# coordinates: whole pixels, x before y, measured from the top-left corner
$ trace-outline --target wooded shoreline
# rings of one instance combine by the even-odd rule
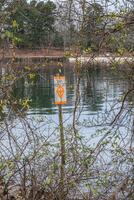
[[[42,49],[36,50],[38,49],[32,50],[28,50],[30,49],[25,50],[15,49],[10,49],[6,51],[1,49],[0,50],[0,60],[10,59],[13,58],[22,60],[25,59],[32,60],[37,59],[60,60],[58,61],[65,59],[69,61],[69,63],[73,64],[77,62],[81,63],[82,64],[88,63],[93,64],[103,64],[110,65],[114,63],[117,64],[133,64],[134,62],[134,58],[133,53],[129,54],[119,55],[115,53],[108,53],[110,52],[102,53],[96,53],[86,54],[74,51],[73,53],[68,51],[65,51],[61,49],[55,49]],[[65,54],[68,53],[68,55]],[[70,56],[69,54],[70,52]]]

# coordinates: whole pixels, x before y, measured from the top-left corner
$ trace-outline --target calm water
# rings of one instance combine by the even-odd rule
[[[118,124],[113,127],[109,126],[109,125],[113,120],[120,109],[122,101],[122,97],[131,86],[129,80],[123,72],[118,72],[114,70],[109,71],[97,69],[96,70],[90,69],[82,70],[80,82],[79,87],[79,94],[80,100],[77,108],[76,117],[76,127],[80,135],[86,139],[89,145],[94,146],[101,137],[103,133],[103,135],[109,130],[112,138],[115,133],[118,135],[120,134],[127,138],[130,136],[132,121],[132,115],[129,111],[129,107],[133,105],[133,95],[129,96],[125,102],[124,107],[119,120],[118,119],[119,127]],[[29,80],[28,77],[26,77],[18,81],[15,86],[13,92],[13,96],[19,99],[28,97],[31,101],[29,110],[26,115],[27,119],[37,135],[51,141],[56,142],[55,137],[59,136],[59,131],[58,126],[59,122],[58,113],[58,107],[54,103],[54,84],[53,77],[60,70],[57,68],[50,68],[36,73],[34,79]],[[75,72],[73,67],[63,68],[63,73],[66,77],[67,97],[67,104],[63,106],[63,113],[64,127],[71,127],[73,120],[73,115],[76,97],[76,93],[78,92],[77,84],[77,76]],[[21,121],[21,119],[16,118],[11,114],[10,120],[8,122],[12,128],[12,132],[14,132],[14,137],[18,137],[18,141],[22,146],[25,141],[25,122]],[[126,145],[129,139],[125,139]]]
[[[105,112],[109,109],[109,107],[118,102],[123,93],[125,93],[129,87],[129,81],[125,78],[124,73],[113,71],[111,70],[110,72],[97,69],[95,70],[86,70],[82,73],[81,78],[79,89],[80,93],[80,101],[79,108],[83,110],[81,110],[83,116],[97,115],[98,113]],[[13,95],[19,98],[23,98],[27,97],[31,100],[30,109],[28,113],[30,115],[57,115],[57,111],[58,111],[57,107],[54,103],[54,84],[53,77],[59,69],[48,69],[45,71],[37,73],[35,78],[31,81],[26,78],[17,82],[14,91]],[[63,111],[65,115],[69,114],[73,111],[76,97],[76,92],[77,88],[76,87],[77,77],[74,69],[70,67],[71,68],[64,68],[64,74],[66,78],[67,96],[67,104],[63,106]]]
[[[118,72],[114,70],[109,71],[97,69],[95,70],[90,69],[86,70],[82,70],[80,83],[79,87],[80,97],[80,101],[78,106],[76,115],[77,123],[76,123],[81,129],[82,135],[89,135],[89,132],[95,132],[98,125],[105,126],[111,122],[120,108],[122,95],[127,91],[130,86],[129,80],[128,80],[123,72]],[[58,72],[59,68],[50,68],[42,72],[38,72],[34,80],[30,81],[26,78],[17,82],[14,91],[13,95],[19,98],[23,98],[28,97],[31,101],[30,109],[27,113],[29,117],[39,118],[47,117],[48,123],[50,123],[49,129],[53,127],[58,124],[58,107],[54,103],[54,85],[53,76]],[[64,120],[65,124],[71,124],[73,120],[73,114],[76,97],[76,94],[78,90],[76,86],[77,76],[75,72],[73,67],[63,68],[63,73],[66,77],[67,97],[67,104],[63,106]],[[120,127],[122,127],[131,119],[127,116],[123,119],[128,120],[120,122]],[[130,102],[126,102],[126,104],[130,104],[132,100],[130,97]]]

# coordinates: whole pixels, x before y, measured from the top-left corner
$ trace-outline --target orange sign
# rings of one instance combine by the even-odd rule
[[[66,104],[66,92],[65,77],[63,76],[54,76],[54,83],[55,97],[55,104],[59,105],[62,104]]]

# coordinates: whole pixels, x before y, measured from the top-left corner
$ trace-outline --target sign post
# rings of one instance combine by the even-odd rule
[[[65,78],[64,76],[56,75],[58,76],[54,76],[54,83],[55,99],[55,104],[58,105],[59,115],[59,121],[60,137],[61,154],[61,158],[60,173],[60,183],[61,195],[61,199],[63,200],[64,198],[64,186],[65,170],[65,143],[64,134],[63,123],[62,106],[64,104],[66,104],[66,91]]]

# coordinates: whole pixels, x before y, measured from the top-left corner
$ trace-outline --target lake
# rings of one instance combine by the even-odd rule
[[[119,100],[122,94],[128,90],[130,83],[126,76],[125,78],[125,74],[119,71],[113,70],[109,71],[97,69],[89,69],[84,71],[81,75],[80,86],[79,85],[80,95],[80,104],[83,108],[82,115],[95,115],[99,112],[106,110],[108,105],[114,103]],[[14,90],[14,96],[19,98],[23,98],[27,97],[31,100],[30,109],[28,114],[32,115],[43,114],[49,115],[53,115],[57,114],[57,107],[54,103],[54,82],[53,78],[57,71],[58,74],[58,69],[53,69],[48,69],[41,72],[35,73],[36,77],[34,81],[30,81],[26,78],[22,79],[16,83]],[[75,101],[76,93],[76,88],[77,76],[75,72],[74,73],[74,68],[68,67],[70,68],[64,68],[64,74],[66,79],[67,95],[67,104],[63,106],[64,108],[63,110],[65,114],[70,113],[73,109]]]
[[[80,129],[83,136],[87,136],[89,139],[89,131],[90,135],[96,132],[100,128],[109,126],[112,121],[115,117],[119,110],[122,104],[122,98],[123,96],[131,86],[130,82],[128,78],[125,73],[114,69],[108,70],[104,70],[97,68],[94,69],[89,67],[87,68],[83,68],[80,73],[80,77],[79,88],[77,86],[78,75],[75,70],[73,66],[67,67],[67,66],[60,69],[65,76],[66,80],[67,96],[67,104],[63,106],[63,117],[65,125],[72,124],[75,104],[78,91],[79,89],[79,101],[77,106],[76,119],[76,126]],[[53,127],[58,126],[59,119],[58,118],[58,107],[54,103],[54,77],[59,71],[59,67],[53,67],[45,69],[39,71],[34,74],[34,78],[30,80],[26,77],[22,79],[17,82],[14,89],[13,94],[16,98],[29,98],[31,102],[29,111],[27,113],[27,117],[35,119],[40,119],[40,121],[43,121],[43,117],[47,118],[49,129]],[[128,123],[124,120],[131,121],[127,113],[126,117],[120,120],[120,128],[124,127],[122,132],[125,132],[125,124]],[[128,98],[125,103],[125,107],[129,107],[132,102],[132,98]]]

